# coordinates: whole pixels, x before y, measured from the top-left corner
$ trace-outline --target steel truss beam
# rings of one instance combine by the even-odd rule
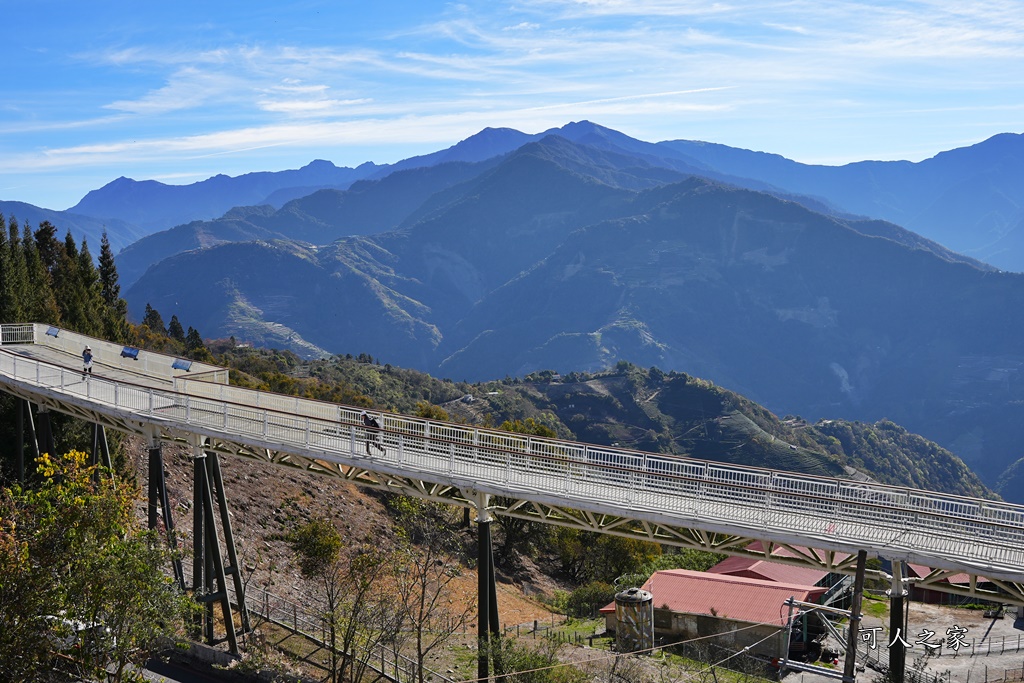
[[[488,506],[491,513],[542,523],[613,535],[687,549],[701,550],[853,575],[856,571],[857,555],[762,540],[752,536],[724,534],[654,523],[625,516],[601,514],[548,504],[524,498],[490,496]],[[454,486],[376,472],[364,468],[333,463],[282,451],[256,450],[228,441],[217,441],[212,447],[227,454],[343,480],[360,485],[443,503],[476,509],[476,492]],[[933,590],[976,598],[1024,604],[1024,585],[1016,582],[984,580],[980,586],[977,575],[971,575],[970,585],[954,584],[942,580],[964,572],[937,570],[914,583]],[[786,548],[794,557],[772,555],[777,548]],[[869,574],[885,579],[890,578],[884,572],[868,570]]]

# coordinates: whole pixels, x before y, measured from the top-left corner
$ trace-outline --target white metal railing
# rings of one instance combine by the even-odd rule
[[[35,333],[33,324],[6,324],[0,326],[0,344],[25,344],[34,343],[35,339]]]
[[[980,572],[993,578],[1024,579],[1024,506],[891,486],[783,472],[548,439],[384,413],[379,439],[386,452],[363,455],[366,433],[358,418],[361,409],[188,380],[178,382],[186,393],[113,381],[96,376],[84,382],[79,371],[0,352],[0,376],[89,403],[98,410],[126,412],[197,433],[225,437],[236,442],[384,472],[503,495],[537,499],[593,511],[625,514],[662,523],[755,535],[767,539],[814,539],[816,547],[848,550],[873,547],[889,557],[928,564],[933,567]]]
[[[184,375],[201,376],[208,382],[228,383],[228,369],[196,361],[185,361],[189,366],[188,370],[173,368],[177,357],[152,351],[140,350],[135,359],[121,355],[126,346],[40,323],[0,324],[0,345],[33,343],[79,357],[86,346],[90,346],[95,363],[133,373],[172,381],[174,377]]]

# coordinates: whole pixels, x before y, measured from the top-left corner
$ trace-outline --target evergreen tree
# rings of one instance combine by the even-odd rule
[[[203,362],[213,362],[213,356],[206,347],[199,332],[190,326],[187,333],[185,341],[186,353],[191,359]]]
[[[205,347],[204,343],[199,332],[190,326],[187,333],[185,340],[186,351],[192,352]]]
[[[30,227],[26,224],[23,228],[22,244],[27,274],[25,296],[25,304],[26,322],[44,322],[56,325],[62,324],[61,313],[54,294],[51,274],[41,257]],[[42,234],[46,249],[52,250],[51,255],[55,260],[59,243],[55,240],[48,242],[45,230]]]
[[[168,335],[173,339],[184,344],[186,341],[186,334],[184,329],[176,315],[173,315],[168,326]]]
[[[8,283],[11,298],[8,302],[4,314],[4,322],[28,322],[29,318],[25,306],[29,288],[25,256],[22,246],[19,224],[15,218],[11,217],[8,223],[9,237],[7,241],[8,259],[5,263],[5,278]]]
[[[11,309],[14,305],[14,295],[13,290],[10,249],[8,244],[6,218],[0,213],[0,322],[18,322],[17,318],[13,317]]]
[[[101,241],[101,250],[99,260],[99,279],[102,297],[105,303],[111,307],[116,307],[120,299],[120,287],[114,257],[106,231],[103,231]]]
[[[105,328],[104,320],[107,316],[107,305],[102,296],[101,285],[98,273],[86,240],[83,236],[81,248],[78,253],[78,271],[79,283],[84,296],[85,310],[89,324],[90,333],[99,336],[104,336]]]
[[[56,228],[48,221],[43,221],[35,232],[34,237],[36,248],[38,252],[38,256],[43,266],[51,275],[57,267],[61,248],[60,242],[56,239]]]
[[[56,263],[51,272],[55,299],[61,311],[61,321],[64,326],[85,334],[92,334],[90,316],[87,307],[87,295],[83,287],[83,278],[79,268],[78,249],[69,230],[63,244],[56,252]],[[42,225],[37,232],[37,238],[43,229]]]
[[[110,340],[124,343],[128,341],[129,332],[127,321],[127,302],[120,297],[120,287],[113,253],[105,230],[101,239],[101,250],[99,260],[99,276],[100,294],[104,303],[103,328],[103,335]]]
[[[142,324],[147,326],[152,331],[164,335],[168,334],[164,323],[161,314],[147,302],[142,322]]]

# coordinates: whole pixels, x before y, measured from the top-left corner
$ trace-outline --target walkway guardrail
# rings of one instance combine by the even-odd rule
[[[0,375],[61,397],[195,433],[234,441],[252,447],[279,450],[330,462],[498,495],[528,497],[557,505],[667,524],[797,543],[804,539],[815,547],[851,552],[870,547],[893,559],[917,562],[936,568],[975,572],[990,578],[1024,581],[1024,506],[899,487],[789,473],[528,436],[384,413],[379,437],[384,453],[363,454],[367,433],[358,421],[361,409],[188,380],[178,382],[184,393],[93,377],[83,381],[81,371],[6,353],[0,355]]]
[[[61,351],[75,357],[80,357],[85,347],[90,347],[96,364],[142,375],[155,376],[171,382],[175,376],[201,376],[208,382],[228,383],[228,370],[219,366],[178,358],[174,356],[157,352],[141,350],[135,355],[128,355],[135,348],[84,335],[61,328],[38,323],[0,324],[0,344],[38,344]]]

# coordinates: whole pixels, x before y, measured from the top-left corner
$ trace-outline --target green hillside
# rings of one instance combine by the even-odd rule
[[[996,497],[960,459],[943,448],[885,419],[873,424],[824,419],[813,425],[793,416],[781,420],[761,406],[737,394],[687,374],[639,368],[624,361],[606,372],[558,374],[547,370],[524,378],[471,384],[434,378],[424,373],[382,364],[366,354],[306,362],[291,353],[219,344],[212,347],[221,362],[234,368],[233,381],[251,386],[374,407],[379,409],[487,426],[532,420],[562,438],[758,467],[835,477],[866,476],[884,483],[973,496]]]

